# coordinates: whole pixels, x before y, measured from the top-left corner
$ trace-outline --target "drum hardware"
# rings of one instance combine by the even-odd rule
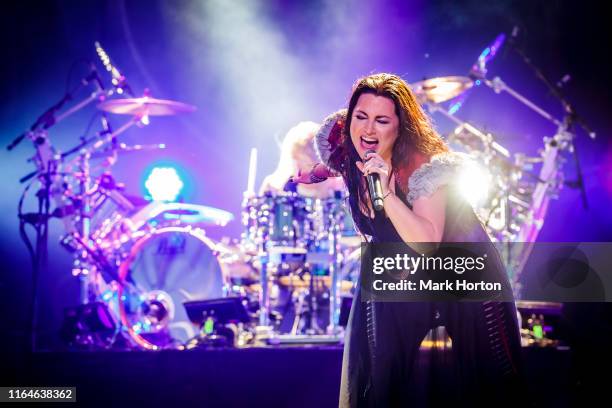
[[[268,268],[269,260],[268,255],[261,249],[258,255],[258,259],[260,266],[260,274],[261,292],[259,298],[259,312],[258,339],[267,336],[271,333],[270,316],[271,309],[270,308],[270,298],[268,282],[269,281],[268,272]]]
[[[200,327],[200,331],[198,335],[187,343],[185,347],[189,349],[195,348],[234,347],[240,348],[249,346],[253,340],[252,332],[245,328],[252,320],[245,306],[246,300],[240,297],[225,297],[225,298],[186,302],[183,304],[191,322]]]
[[[247,232],[243,235],[243,246],[247,248],[257,248],[257,260],[260,270],[260,280],[261,290],[259,298],[259,326],[257,330],[258,340],[267,339],[272,333],[269,315],[271,311],[269,285],[271,268],[276,267],[276,270],[290,259],[300,262],[306,253],[304,238],[306,225],[305,201],[293,193],[276,196],[269,195],[249,197],[245,194],[245,199],[243,203],[243,224]]]
[[[95,349],[100,347],[109,348],[113,346],[117,346],[120,335],[119,327],[115,323],[108,310],[107,305],[103,302],[91,302],[91,303],[68,308],[64,310],[64,318],[62,326],[60,329],[60,337],[70,348],[89,349]],[[127,345],[123,338],[121,338],[122,347]]]
[[[100,85],[100,79],[94,65],[92,63],[90,73],[84,78],[58,102],[44,112],[27,131],[18,136],[7,146],[7,150],[12,150],[27,137],[33,142],[36,152],[32,160],[36,166],[36,170],[19,181],[24,183],[36,175],[41,186],[37,194],[39,219],[37,223],[32,223],[36,230],[36,237],[35,249],[31,244],[24,228],[26,221],[20,218],[24,215],[19,210],[21,235],[30,251],[33,261],[33,287],[30,314],[29,340],[31,351],[35,350],[36,303],[38,278],[46,269],[48,241],[48,221],[50,214],[51,199],[61,206],[61,199],[60,188],[53,187],[57,183],[62,183],[58,178],[64,174],[61,168],[61,157],[51,145],[48,135],[48,130],[91,103],[100,98],[112,95],[114,91],[105,91]],[[69,101],[74,100],[75,95],[92,83],[95,84],[96,90],[90,95],[62,113],[59,113]],[[26,188],[20,201],[20,207],[27,192],[29,188]]]
[[[34,284],[45,267],[48,217],[55,216],[63,220],[66,232],[61,241],[62,246],[74,254],[72,274],[81,280],[81,304],[87,304],[104,298],[111,315],[116,315],[122,302],[117,302],[117,293],[122,291],[129,301],[137,304],[138,311],[124,308],[128,318],[136,314],[141,318],[136,322],[149,327],[152,332],[172,325],[173,315],[180,314],[174,292],[152,287],[144,291],[128,277],[121,281],[120,266],[132,255],[133,243],[140,243],[148,237],[153,240],[168,232],[170,225],[180,229],[176,234],[193,237],[190,225],[224,225],[232,219],[231,214],[211,207],[186,205],[156,208],[158,228],[145,221],[135,227],[129,223],[134,212],[138,212],[140,205],[121,192],[123,186],[114,180],[110,169],[120,154],[162,148],[166,145],[138,145],[130,146],[116,142],[119,136],[134,125],[143,126],[149,124],[149,116],[174,114],[193,111],[195,107],[179,102],[155,99],[146,94],[142,97],[122,100],[109,100],[114,96],[130,90],[125,79],[113,65],[104,50],[96,42],[96,50],[113,76],[112,87],[105,90],[93,64],[89,75],[57,103],[43,113],[31,127],[8,146],[9,151],[27,137],[34,142],[36,153],[32,160],[38,169],[23,178],[23,183],[36,176],[42,186],[38,194],[40,215],[21,214],[24,241],[26,236],[24,228],[25,223],[34,223],[38,231],[36,249],[31,252],[34,262]],[[52,147],[48,132],[53,126],[94,102],[99,101],[102,130],[93,136],[83,137],[77,145],[62,153]],[[73,100],[76,93],[93,84],[95,91],[63,113],[59,113],[69,100]],[[133,115],[131,119],[116,129],[111,127],[105,112]],[[206,238],[199,238],[199,242],[208,248],[208,253],[213,254],[214,243]],[[58,207],[51,212],[51,198]],[[35,326],[35,315],[31,314],[31,327]],[[219,266],[217,275],[222,276]],[[24,196],[29,190],[29,185],[24,192]]]
[[[337,341],[343,332],[339,324],[339,309],[341,288],[352,285],[341,282],[337,277],[340,263],[342,259],[340,237],[348,230],[345,221],[346,210],[343,195],[328,199],[316,199],[300,197],[291,192],[277,195],[247,196],[243,204],[243,224],[246,230],[242,238],[242,247],[247,248],[259,247],[260,255],[257,263],[262,272],[260,276],[260,324],[270,327],[269,314],[272,307],[282,307],[284,303],[269,292],[279,286],[281,291],[291,291],[291,296],[285,296],[285,300],[294,304],[290,327],[284,327],[292,335],[300,335],[304,333],[311,335],[322,335],[326,332],[335,335]],[[328,327],[321,326],[320,319],[322,310],[329,310],[329,316],[323,320]],[[263,336],[270,342],[270,331],[266,331]],[[276,306],[271,305],[271,299],[274,299]],[[313,271],[323,271],[323,276]]]
[[[550,199],[555,197],[564,183],[561,169],[565,160],[563,154],[568,152],[574,155],[578,171],[577,181],[569,184],[581,189],[585,208],[587,204],[580,166],[573,141],[575,137],[575,127],[581,126],[590,137],[594,138],[595,134],[576,113],[575,109],[558,90],[512,41],[508,43],[561,103],[565,116],[563,120],[559,120],[512,88],[497,75],[491,80],[487,78],[487,66],[504,44],[505,34],[500,34],[489,46],[484,49],[470,70],[469,77],[443,77],[417,82],[411,85],[418,99],[433,115],[436,111],[458,126],[448,137],[449,142],[457,144],[490,171],[493,189],[486,202],[477,210],[486,222],[486,229],[496,241],[505,243],[502,253],[514,287],[516,297],[520,299],[520,287],[518,279],[544,221]],[[460,119],[455,115],[472,87],[483,83],[497,94],[505,92],[556,126],[558,131],[552,138],[544,138],[544,148],[538,157],[528,157],[521,153],[511,156],[509,151],[495,141],[494,136]],[[456,98],[450,109],[443,108],[440,103]],[[542,166],[537,174],[533,171],[534,163]],[[512,242],[518,243],[514,249]]]
[[[482,77],[484,83],[496,93],[505,92],[556,126],[558,132],[551,138],[543,138],[545,148],[541,153],[542,164],[531,198],[530,213],[521,227],[517,237],[518,242],[529,243],[510,263],[514,282],[518,281],[518,277],[526,262],[532,247],[543,224],[550,199],[557,195],[559,190],[563,185],[563,178],[562,167],[565,160],[561,153],[568,152],[573,153],[578,175],[576,186],[581,190],[584,207],[588,208],[587,200],[578,156],[573,141],[576,136],[576,126],[580,126],[593,140],[596,135],[576,113],[575,109],[563,96],[560,89],[551,83],[531,61],[520,48],[511,41],[510,46],[522,59],[525,64],[534,72],[535,76],[545,84],[552,95],[556,97],[562,105],[565,116],[563,120],[559,120],[506,84],[498,75],[491,80]]]
[[[320,334],[322,330],[317,321],[318,304],[317,297],[320,288],[315,286],[316,279],[314,277],[308,281],[307,291],[305,289],[293,291],[292,300],[295,306],[295,314],[292,326],[291,327],[290,334],[297,335],[299,329],[303,332],[310,335]],[[312,272],[310,265],[306,264],[302,274],[309,273],[312,277]],[[302,323],[302,327],[300,329],[300,323]]]

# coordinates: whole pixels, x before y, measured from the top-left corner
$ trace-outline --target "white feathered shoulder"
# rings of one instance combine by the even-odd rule
[[[346,121],[347,109],[342,109],[329,115],[324,121],[314,139],[315,149],[320,160],[330,168],[336,167],[330,162],[330,158],[333,152],[338,148],[342,142],[342,137],[341,133]]]
[[[467,154],[456,152],[447,152],[432,156],[429,162],[422,165],[411,175],[408,181],[408,185],[409,191],[407,195],[407,201],[412,205],[418,198],[431,196],[437,190],[441,187],[447,185],[452,185],[457,182],[462,170],[470,164],[471,160]]]

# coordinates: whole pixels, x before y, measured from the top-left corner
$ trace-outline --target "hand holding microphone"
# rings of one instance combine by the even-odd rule
[[[367,150],[365,153],[365,162],[356,162],[358,169],[363,172],[367,179],[368,186],[372,207],[377,211],[382,211],[384,207],[384,200],[388,192],[388,188],[390,172],[387,165],[384,161],[381,156],[377,154],[374,150]],[[383,185],[386,188],[383,190]]]

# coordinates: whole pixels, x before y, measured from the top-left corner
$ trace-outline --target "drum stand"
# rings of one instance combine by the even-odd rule
[[[258,324],[255,328],[255,338],[257,343],[264,342],[264,343],[274,336],[273,329],[270,323],[270,298],[268,269],[269,265],[269,255],[265,249],[265,240],[259,244],[258,258],[261,265],[260,277],[261,287],[261,291],[259,295],[259,320]]]
[[[306,271],[310,272],[308,295],[300,294],[296,308],[296,318],[290,334],[284,335],[276,335],[268,341],[272,344],[335,344],[343,341],[344,329],[339,325],[341,304],[339,272],[340,270],[339,245],[340,227],[343,222],[344,213],[339,200],[334,204],[334,208],[330,215],[330,222],[331,226],[328,231],[327,239],[329,243],[329,247],[327,255],[330,281],[329,302],[329,323],[324,334],[317,321],[317,306],[315,278],[311,268],[306,264]],[[297,334],[300,317],[304,312],[305,301],[303,296],[308,296],[308,315],[306,334]],[[262,263],[262,286],[265,269]],[[264,313],[262,305],[259,313]],[[263,285],[261,298],[264,298]]]
[[[339,201],[335,203],[335,208],[333,212],[333,220],[332,227],[329,232],[328,237],[330,243],[329,254],[332,261],[329,266],[330,281],[329,308],[329,324],[327,328],[327,334],[333,336],[337,336],[340,340],[343,336],[344,330],[339,324],[340,318],[341,300],[339,287],[341,283],[339,279],[339,259],[338,248],[340,232],[340,226],[344,221],[344,214]]]

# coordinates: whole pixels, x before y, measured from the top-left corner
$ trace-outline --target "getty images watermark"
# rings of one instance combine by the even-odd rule
[[[520,294],[523,299],[561,302],[566,301],[612,301],[612,279],[609,272],[610,264],[602,262],[601,255],[612,251],[612,243],[543,243],[529,246],[529,255],[521,265],[509,263],[508,259],[515,260],[525,249],[525,244],[457,243],[429,244],[423,243],[410,245],[402,243],[368,243],[362,245],[361,270],[361,291],[363,300],[386,301],[513,301],[519,292],[511,288],[521,288]]]

